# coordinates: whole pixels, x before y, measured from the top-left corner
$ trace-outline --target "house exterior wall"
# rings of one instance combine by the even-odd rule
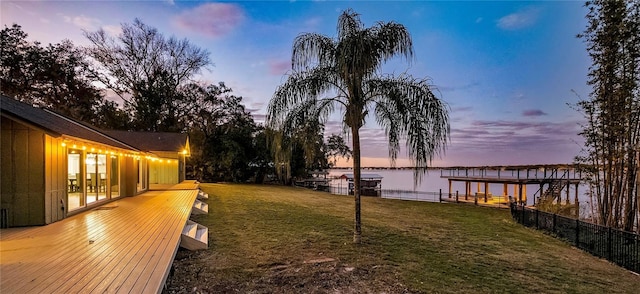
[[[0,204],[3,226],[29,226],[46,224],[45,213],[45,200],[43,196],[45,192],[45,134],[41,131],[2,116],[1,127],[1,137]]]
[[[137,194],[136,189],[138,168],[135,159],[130,157],[127,157],[122,160],[122,166],[121,181],[122,196],[126,197],[127,196],[133,196]]]
[[[173,162],[170,164],[171,172],[170,170],[171,179],[163,179],[164,176],[167,175],[164,170],[153,171],[157,168],[162,169],[162,167],[158,167],[161,163],[150,161],[150,184],[176,184],[181,182],[186,179],[186,172],[185,155],[180,153],[179,151],[174,151],[170,152],[166,151],[152,151],[152,153],[156,155],[163,160],[169,159]],[[156,175],[153,175],[155,171]],[[164,165],[167,166],[166,162]],[[188,147],[188,140],[187,145]]]
[[[65,218],[68,207],[67,190],[67,152],[66,148],[62,146],[63,142],[61,138],[54,138],[45,134],[45,160],[44,165],[45,187],[44,191],[45,213],[45,223],[51,223]]]
[[[177,160],[171,160],[168,164],[166,160],[161,161],[158,160],[154,161],[149,161],[149,184],[179,184],[179,164]]]

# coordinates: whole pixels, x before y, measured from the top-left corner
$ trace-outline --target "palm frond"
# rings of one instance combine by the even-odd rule
[[[408,154],[413,164],[418,168],[426,168],[433,158],[444,153],[450,131],[448,112],[446,104],[441,100],[437,98],[433,91],[433,87],[425,80],[403,76],[399,77],[388,76],[370,80],[366,84],[370,94],[369,100],[375,103],[375,111],[378,123],[384,127],[389,139],[389,154],[393,161],[399,151],[399,140],[406,138],[406,145]],[[420,178],[421,174],[417,174],[416,183]]]
[[[382,61],[386,61],[391,58],[397,55],[403,55],[409,62],[413,57],[413,45],[411,36],[407,29],[403,25],[393,22],[384,23],[380,22],[378,24],[370,29],[373,36],[372,40],[378,40],[377,46],[378,50],[377,55]]]
[[[296,72],[289,76],[286,82],[277,88],[269,104],[267,112],[267,125],[279,124],[288,114],[290,110],[300,103],[307,100],[315,100],[320,96],[331,91],[339,91],[343,88],[340,84],[340,80],[336,77],[335,71],[330,67],[316,67],[303,72]]]
[[[347,9],[339,16],[337,26],[338,40],[342,40],[351,36],[355,33],[362,30],[364,26],[362,22],[358,13],[351,9]]]
[[[335,50],[336,46],[333,39],[317,33],[306,33],[300,35],[295,38],[293,45],[291,62],[293,71],[297,72],[306,70],[312,68],[317,65],[323,67],[331,66],[334,62]]]

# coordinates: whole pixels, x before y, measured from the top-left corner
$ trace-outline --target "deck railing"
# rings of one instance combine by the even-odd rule
[[[569,242],[579,248],[596,256],[604,258],[620,266],[636,273],[640,273],[640,235],[633,233],[582,221],[526,207],[515,203],[511,203],[511,211],[512,217],[522,225],[546,231],[556,236]]]

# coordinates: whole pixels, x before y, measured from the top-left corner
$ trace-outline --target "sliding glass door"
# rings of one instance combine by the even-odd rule
[[[69,149],[67,153],[67,174],[68,186],[67,190],[69,210],[74,210],[85,206],[84,185],[83,176],[83,161],[82,150],[73,149]]]
[[[72,211],[81,208],[98,201],[120,197],[120,167],[120,156],[113,154],[110,155],[70,148],[67,153],[67,195],[69,211]]]
[[[86,168],[86,203],[89,204],[99,200],[106,199],[107,197],[107,157],[105,154],[91,153],[87,153],[85,162]]]

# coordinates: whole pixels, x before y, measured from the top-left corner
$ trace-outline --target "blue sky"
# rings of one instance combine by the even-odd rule
[[[283,82],[289,69],[292,40],[300,33],[312,31],[334,37],[337,17],[344,9],[351,8],[358,12],[367,27],[378,21],[395,21],[406,26],[413,37],[415,57],[410,64],[400,59],[392,60],[382,68],[385,73],[408,73],[416,77],[428,77],[439,90],[440,96],[451,108],[451,141],[444,156],[435,160],[433,165],[484,165],[569,163],[580,150],[582,141],[578,134],[583,116],[568,105],[588,96],[590,90],[586,83],[590,62],[583,41],[574,37],[584,30],[586,23],[583,2],[568,1],[522,2],[463,1],[239,1],[235,2],[165,1],[13,1],[0,1],[1,25],[20,24],[31,39],[45,44],[70,39],[77,45],[89,45],[82,35],[82,30],[93,31],[102,28],[115,35],[121,23],[132,22],[136,17],[164,34],[188,39],[196,45],[207,49],[214,64],[201,74],[200,79],[215,83],[222,80],[244,99],[245,104],[257,121],[263,121],[268,102],[277,86]],[[372,117],[362,131],[363,163],[370,166],[389,166],[385,134]],[[327,126],[327,132],[341,133],[338,115]],[[410,165],[405,157],[398,160],[398,166]]]

